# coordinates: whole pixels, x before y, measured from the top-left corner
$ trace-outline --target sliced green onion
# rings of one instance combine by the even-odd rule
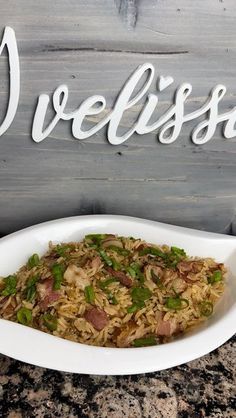
[[[85,240],[93,240],[97,241],[98,240],[100,241],[106,238],[107,234],[89,234],[85,236]]]
[[[147,288],[145,287],[136,287],[131,290],[131,296],[134,303],[139,304],[139,302],[143,302],[148,299],[152,296],[152,292]]]
[[[43,322],[46,327],[51,331],[55,331],[57,328],[57,318],[54,316],[50,314],[44,314],[43,317]]]
[[[144,280],[144,275],[145,274],[141,273],[138,275],[138,279],[141,284],[144,284],[145,278]]]
[[[213,276],[208,277],[208,283],[212,284],[222,281],[222,272],[219,270],[215,271],[214,272],[212,275]]]
[[[156,338],[153,336],[149,336],[151,337],[141,338],[137,339],[133,341],[133,346],[136,347],[142,347],[156,345],[157,343]]]
[[[178,296],[174,297],[168,297],[166,300],[165,306],[169,309],[177,310],[181,310],[189,306],[189,301],[186,299],[181,298]]]
[[[140,272],[140,265],[137,263],[133,263],[129,266],[135,271],[135,272],[137,276]]]
[[[165,287],[162,282],[160,278],[158,278],[160,277],[156,275],[152,269],[151,271],[151,275],[154,282],[156,284],[158,288],[162,289],[166,288]]]
[[[172,250],[168,253],[166,253],[165,263],[166,267],[172,268],[176,268],[177,265],[182,259],[187,257],[187,256],[184,250],[177,247],[172,246],[171,249]]]
[[[7,296],[14,295],[16,293],[16,289],[17,279],[15,275],[10,275],[3,279],[4,281],[5,286],[1,293],[2,296]]]
[[[154,247],[148,247],[143,249],[139,252],[140,257],[141,256],[146,255],[151,254],[149,255],[157,256],[162,258],[166,258],[166,254],[159,249]]]
[[[107,292],[107,296],[110,303],[114,305],[117,305],[118,303],[117,299],[116,298],[111,292]]]
[[[39,263],[39,259],[40,261],[38,254],[34,254],[28,259],[28,263],[27,264],[30,269],[38,265]]]
[[[97,250],[99,247],[99,245],[98,244],[94,244],[92,241],[91,243],[89,242],[87,243],[89,247]]]
[[[130,313],[135,313],[138,309],[139,311],[139,307],[136,305],[134,304],[132,305],[127,308],[127,312]]]
[[[90,234],[85,236],[85,241],[90,241],[93,243],[91,244],[88,242],[88,243],[90,247],[98,249],[101,245],[101,241],[105,239],[107,235],[108,234]]]
[[[100,281],[99,283],[99,287],[103,290],[104,290],[111,284],[115,282],[119,282],[119,280],[115,278],[110,278],[103,281]]]
[[[33,276],[28,280],[26,288],[26,300],[30,302],[32,301],[36,293],[36,283],[39,279],[39,276]]]
[[[64,273],[65,269],[65,267],[63,265],[59,264],[54,264],[52,267],[52,274],[54,278],[54,282],[53,286],[54,290],[58,290],[60,289],[63,278]]]
[[[65,257],[66,256],[66,252],[71,249],[71,246],[67,245],[57,245],[56,249],[56,253],[61,257]]]
[[[142,285],[144,282],[144,275],[141,271],[141,268],[139,264],[137,263],[132,263],[131,266],[131,268],[135,271],[136,275],[136,277],[140,282]]]
[[[133,303],[134,304],[127,308],[127,312],[129,313],[133,313],[142,308],[145,306],[145,300],[149,299],[152,295],[151,291],[148,288],[144,287],[136,287],[131,290],[131,296]]]
[[[208,317],[213,313],[213,304],[209,301],[204,301],[200,303],[199,302],[199,306],[201,315]]]
[[[136,271],[130,266],[126,268],[126,272],[133,278],[137,277],[136,276]]]
[[[186,258],[184,257],[186,257],[186,252],[184,251],[185,250],[174,246],[171,247],[171,252],[175,255],[182,257]]]
[[[110,245],[109,247],[106,247],[110,250],[114,251],[119,254],[122,255],[126,256],[130,254],[130,251],[127,250],[123,248],[118,247],[114,245]]]
[[[94,288],[90,285],[85,287],[84,291],[86,302],[91,304],[94,303],[95,299],[95,295]]]
[[[112,264],[112,268],[116,271],[120,271],[122,268],[123,267],[119,264],[121,263],[118,263],[115,259],[111,258]]]
[[[18,322],[24,325],[29,325],[31,323],[32,319],[32,312],[28,308],[22,307],[17,312],[17,318]]]
[[[103,250],[99,250],[99,253],[104,262],[109,266],[112,266],[113,264],[113,263],[112,259],[108,256],[107,255],[105,251]]]

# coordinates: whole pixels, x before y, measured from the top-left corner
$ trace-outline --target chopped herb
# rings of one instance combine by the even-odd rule
[[[127,250],[123,248],[118,247],[114,245],[111,245],[107,248],[110,250],[114,251],[119,254],[122,255],[126,256],[130,254],[130,251]]]
[[[110,278],[103,281],[100,281],[99,283],[99,287],[103,290],[104,290],[111,284],[115,282],[119,282],[119,280],[115,278]]]
[[[55,331],[57,328],[57,318],[54,316],[48,313],[49,314],[44,314],[43,317],[43,322],[46,327],[51,331]]]
[[[32,319],[32,312],[28,308],[22,307],[17,312],[17,318],[18,322],[24,325],[29,325],[31,323]]]
[[[212,275],[213,276],[208,277],[208,283],[212,284],[222,281],[222,272],[219,270],[215,271],[214,272]]]
[[[94,303],[95,299],[95,295],[94,288],[90,285],[88,286],[86,286],[84,290],[86,302],[91,304]]]
[[[65,269],[65,267],[63,265],[59,264],[54,264],[52,267],[52,274],[54,278],[54,282],[53,287],[54,290],[58,290],[60,289],[63,278],[64,273]]]
[[[28,260],[28,266],[30,269],[38,265],[39,263],[39,258],[38,254],[33,254]]]
[[[113,264],[113,263],[112,259],[108,256],[107,255],[105,251],[103,250],[99,250],[99,253],[104,262],[109,266],[112,266]]]
[[[189,303],[187,299],[180,298],[178,294],[176,297],[168,297],[166,300],[165,306],[169,309],[177,310],[181,310],[189,306]]]
[[[40,276],[33,276],[28,280],[26,288],[26,300],[30,302],[33,300],[36,293],[36,282],[38,281],[39,277]]]
[[[133,346],[136,347],[142,347],[156,345],[157,343],[156,338],[153,336],[149,336],[151,337],[141,338],[137,339],[133,341]]]
[[[139,252],[140,257],[141,256],[146,255],[151,254],[149,255],[157,256],[162,258],[166,258],[166,254],[159,249],[154,247],[148,247],[143,249]]]
[[[14,295],[16,293],[16,289],[17,279],[15,275],[10,275],[5,278],[4,279],[5,286],[1,293],[2,296],[7,296]]]
[[[209,301],[204,301],[200,303],[199,302],[199,306],[201,315],[208,317],[213,313],[213,304]]]

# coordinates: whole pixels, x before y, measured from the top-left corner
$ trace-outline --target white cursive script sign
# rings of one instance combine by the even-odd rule
[[[33,120],[32,131],[32,137],[35,142],[39,143],[49,136],[59,121],[62,120],[71,122],[72,135],[77,139],[86,139],[98,132],[102,127],[107,126],[107,138],[110,144],[117,145],[124,143],[135,133],[143,135],[158,129],[158,139],[163,144],[171,144],[178,138],[184,123],[205,116],[204,120],[197,123],[191,134],[192,142],[198,145],[207,143],[213,136],[218,125],[224,121],[223,134],[225,138],[232,138],[236,136],[236,107],[223,114],[219,114],[219,104],[226,92],[226,87],[220,84],[215,86],[203,105],[196,111],[189,113],[185,113],[185,103],[192,91],[192,85],[185,82],[176,89],[174,99],[168,110],[155,122],[149,123],[158,105],[159,94],[173,84],[174,80],[171,76],[165,76],[161,75],[157,77],[157,94],[150,93],[149,89],[155,75],[155,70],[152,64],[146,63],[136,69],[120,91],[113,107],[110,112],[106,111],[103,118],[102,113],[106,108],[106,98],[101,95],[94,95],[83,101],[77,109],[69,113],[65,110],[69,94],[68,87],[63,84],[54,91],[51,104],[55,114],[48,126],[44,126],[50,98],[46,93],[39,96]],[[0,45],[0,57],[5,46],[7,50],[10,71],[9,96],[8,105],[5,117],[0,127],[0,136],[4,134],[14,119],[19,101],[20,87],[20,75],[19,58],[14,30],[7,26],[4,31],[2,41]],[[123,114],[138,103],[143,103],[137,119],[127,131],[120,136],[117,134]],[[83,129],[83,123],[88,116],[100,114],[101,118],[95,125],[88,130]]]
[[[14,119],[17,109],[19,100],[20,90],[20,75],[19,58],[16,39],[15,34],[13,29],[7,26],[4,31],[3,37],[0,46],[0,57],[5,47],[7,48],[10,74],[10,79],[9,86],[10,90],[7,111],[4,119],[0,127],[0,136],[5,133],[11,124]]]

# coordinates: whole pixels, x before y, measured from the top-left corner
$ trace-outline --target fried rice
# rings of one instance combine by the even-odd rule
[[[0,318],[11,320],[72,341],[98,346],[113,347],[139,347],[165,343],[199,325],[212,315],[216,303],[224,291],[226,271],[225,266],[210,258],[188,257],[182,248],[151,244],[139,239],[108,234],[92,234],[87,236],[80,242],[74,242],[57,244],[49,243],[49,250],[41,258],[35,253],[16,274],[0,278]]]

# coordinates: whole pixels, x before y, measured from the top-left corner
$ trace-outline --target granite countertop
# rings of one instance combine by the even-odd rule
[[[197,418],[205,417],[214,418],[224,417],[229,418],[236,417],[236,384],[235,369],[236,337],[232,339],[215,351],[199,359],[178,367],[164,371],[143,375],[115,377],[89,376],[53,371],[29,365],[16,361],[4,356],[0,356],[0,417],[17,418],[26,417],[47,418],[51,417],[82,418]]]

